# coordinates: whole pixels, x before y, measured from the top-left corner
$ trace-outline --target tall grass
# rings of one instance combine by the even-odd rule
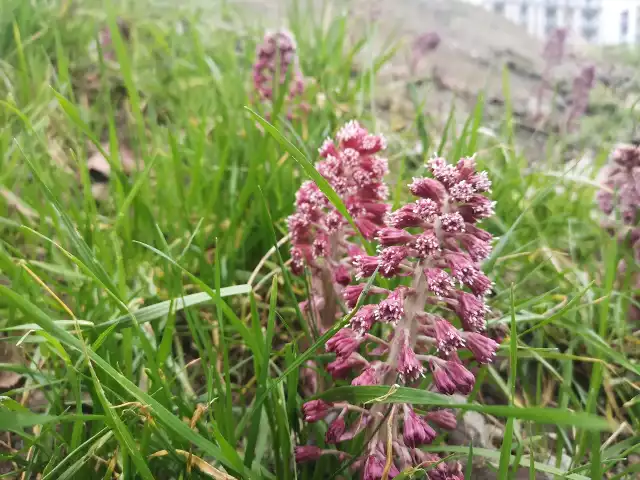
[[[304,426],[299,415],[298,369],[307,357],[327,361],[320,348],[336,330],[313,340],[315,348],[300,352],[298,339],[305,334],[296,300],[304,298],[304,285],[286,274],[286,246],[270,250],[284,236],[296,189],[313,170],[317,147],[341,122],[356,117],[381,129],[382,122],[372,116],[375,77],[396,46],[372,56],[368,37],[353,37],[349,15],[334,5],[306,14],[305,5],[291,6],[290,29],[296,34],[303,73],[310,79],[305,98],[312,106],[309,114],[291,122],[276,113],[269,124],[261,118],[268,112],[251,97],[250,65],[263,32],[226,3],[201,11],[139,3],[51,1],[2,3],[0,134],[0,327],[3,343],[18,345],[25,362],[0,363],[0,374],[17,371],[23,380],[6,388],[0,399],[0,463],[10,466],[0,478],[176,478],[317,479],[351,475],[346,465],[326,459],[311,467],[294,467],[293,446],[310,438],[322,441],[321,426]],[[418,140],[452,158],[475,153],[493,180],[498,215],[486,226],[500,237],[486,270],[494,273],[493,323],[511,325],[511,335],[499,352],[499,361],[485,372],[486,385],[458,409],[490,415],[505,427],[501,445],[472,445],[473,456],[494,464],[499,478],[514,478],[517,465],[563,478],[632,478],[640,469],[624,460],[639,449],[637,327],[626,320],[633,292],[616,282],[617,261],[624,255],[592,215],[596,171],[575,173],[572,161],[532,165],[519,151],[508,114],[500,134],[485,135],[482,97],[462,129],[452,120],[443,132],[428,131],[416,91],[416,128],[392,139],[392,170],[399,184],[412,176],[416,158],[408,147]],[[427,405],[451,405],[451,399],[417,389],[337,386],[321,395],[363,402],[410,402]],[[90,152],[108,145],[111,170],[107,200],[96,202],[86,161]],[[113,29],[115,61],[109,61],[96,45],[97,31],[106,25]],[[134,152],[139,167],[131,176],[124,173],[118,150],[125,145]],[[439,443],[428,448],[465,459],[470,448]],[[132,24],[130,43],[117,34],[118,17]]]

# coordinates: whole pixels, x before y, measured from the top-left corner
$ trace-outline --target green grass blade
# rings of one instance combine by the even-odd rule
[[[115,369],[99,355],[85,346],[75,337],[55,324],[44,312],[30,302],[4,286],[0,285],[0,294],[31,318],[45,330],[66,345],[72,347],[80,352],[87,350],[91,361],[114,380],[119,386],[136,400],[147,406],[154,415],[157,421],[173,432],[176,436],[192,443],[202,449],[206,453],[232,469],[238,467],[232,459],[226,457],[218,447],[192,429],[179,418],[174,415],[151,396],[141,390],[128,379]],[[252,478],[252,475],[245,474],[245,478]]]
[[[547,424],[553,424],[574,426],[589,430],[611,430],[613,427],[607,419],[594,415],[582,412],[575,412],[565,409],[559,409],[535,407],[519,408],[521,407],[455,403],[449,396],[407,387],[370,386],[344,386],[330,389],[316,396],[327,401],[348,401],[355,404],[361,404],[374,401],[385,403],[412,403],[418,405],[428,405],[445,407],[478,412],[501,417],[514,418]]]
[[[245,107],[251,116],[283,147],[302,168],[305,172],[316,184],[333,205],[350,224],[354,230],[359,234],[363,245],[368,246],[367,250],[373,251],[371,245],[362,235],[342,200],[323,176],[319,174],[313,165],[300,150],[281,134],[271,123],[249,108]]]

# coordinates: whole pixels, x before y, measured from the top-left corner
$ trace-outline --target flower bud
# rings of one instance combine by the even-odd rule
[[[297,463],[301,463],[313,461],[318,460],[322,456],[323,452],[322,448],[310,445],[305,446],[298,446],[294,448],[295,459]]]
[[[416,415],[412,408],[404,404],[403,440],[406,445],[414,448],[431,443],[437,434],[423,419]]]
[[[486,364],[490,363],[494,360],[496,352],[499,346],[494,340],[481,334],[473,332],[465,332],[464,336],[467,346],[473,354],[475,359],[481,364]]]
[[[335,444],[339,442],[341,437],[344,433],[346,428],[346,424],[344,419],[341,415],[330,424],[325,436],[325,440],[327,444]]]
[[[457,421],[456,417],[451,410],[443,409],[438,410],[433,410],[427,413],[424,418],[428,421],[441,428],[449,430],[454,430],[457,425]]]
[[[445,194],[445,190],[442,184],[436,180],[428,178],[417,178],[413,177],[413,182],[409,185],[409,189],[413,195],[426,199],[430,199],[439,203],[441,202]]]
[[[322,400],[312,400],[303,404],[302,409],[305,421],[312,423],[323,419],[327,416],[332,405]]]
[[[363,339],[350,328],[344,328],[339,331],[331,338],[326,342],[325,347],[328,352],[336,353],[337,356],[342,357],[348,357],[357,350]]]

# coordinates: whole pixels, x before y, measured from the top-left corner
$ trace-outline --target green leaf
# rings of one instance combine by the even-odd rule
[[[546,424],[571,425],[587,430],[612,430],[613,426],[605,418],[590,414],[578,412],[573,412],[567,409],[560,409],[533,407],[523,408],[508,406],[503,406],[455,403],[449,396],[423,390],[406,387],[372,386],[344,386],[334,388],[320,394],[315,397],[328,401],[346,401],[357,404],[375,401],[379,403],[410,403],[418,405],[438,406],[479,412],[500,417],[511,417]]]
[[[200,292],[171,300],[163,301],[140,309],[134,312],[135,317],[140,324],[161,318],[169,314],[169,310],[173,300],[175,312],[194,306],[213,302],[214,298],[208,292]],[[133,317],[130,313],[111,320],[95,325],[95,329],[102,330],[114,325],[116,325],[120,328],[125,328],[132,325],[133,321]],[[244,284],[220,289],[220,296],[223,297],[247,294],[252,290],[249,285]]]
[[[105,420],[103,415],[77,415],[73,414],[60,416],[56,416],[26,412],[9,411],[2,409],[0,411],[0,424],[2,428],[9,431],[20,432],[22,429],[36,425],[43,425],[54,422],[65,422],[84,421],[84,422]]]

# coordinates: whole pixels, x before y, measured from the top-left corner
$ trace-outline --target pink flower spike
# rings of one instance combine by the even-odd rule
[[[450,294],[455,286],[455,284],[453,280],[445,271],[438,268],[427,268],[424,272],[427,282],[427,289],[439,297],[445,297]]]
[[[455,383],[457,391],[465,395],[470,393],[475,383],[475,378],[473,374],[460,363],[454,360],[446,361],[446,368],[452,381]]]
[[[312,400],[303,404],[302,409],[305,421],[311,423],[316,422],[325,418],[328,414],[332,406],[333,405],[322,400]]]
[[[406,287],[401,286],[389,294],[387,298],[379,303],[375,312],[376,320],[396,325],[400,319],[404,316],[404,297],[407,291]]]
[[[253,74],[254,88],[262,100],[272,100],[273,93],[272,89],[274,83],[279,81],[281,85],[285,83],[288,74],[292,77],[286,96],[287,100],[292,100],[304,91],[304,79],[297,60],[295,40],[289,32],[281,31],[265,34],[263,43],[257,47],[256,57],[253,67]],[[275,77],[279,72],[280,78]]]
[[[422,418],[415,414],[412,408],[405,404],[403,405],[404,413],[403,436],[404,443],[408,446],[414,448],[431,443],[437,434]]]
[[[438,410],[433,410],[427,413],[424,418],[428,421],[441,428],[448,430],[454,430],[457,425],[457,420],[455,415],[451,410],[443,409]]]
[[[370,330],[376,320],[375,313],[376,309],[376,305],[363,305],[358,311],[352,318],[350,322],[350,327],[356,332],[360,335],[363,335]]]
[[[409,332],[405,330],[403,334],[403,338],[397,360],[397,370],[400,376],[403,381],[411,381],[415,380],[421,376],[424,376],[424,368],[422,364],[411,347],[409,341]]]
[[[375,272],[378,267],[379,261],[378,257],[372,256],[362,255],[358,255],[354,257],[353,264],[356,269],[356,279],[360,280],[364,278],[371,277]]]
[[[496,352],[500,345],[492,339],[481,334],[473,332],[466,332],[464,335],[469,349],[473,354],[475,359],[481,364],[487,364],[492,362],[495,357]]]
[[[342,415],[341,415],[333,421],[330,425],[327,431],[325,436],[325,440],[327,444],[335,444],[339,442],[341,437],[344,433],[346,428],[346,424],[344,419]]]
[[[413,240],[414,236],[404,230],[390,227],[380,229],[378,233],[377,238],[379,242],[382,246],[401,245],[405,245]]]
[[[435,324],[434,331],[435,329],[436,346],[439,353],[446,357],[452,352],[457,350],[458,348],[463,347],[465,343],[462,337],[456,328],[453,327],[450,322],[444,319],[435,320]]]
[[[439,181],[429,178],[417,178],[413,177],[413,182],[409,185],[409,189],[413,195],[426,199],[431,199],[431,200],[439,203],[445,197],[445,189]]]
[[[322,448],[310,445],[305,446],[299,446],[295,447],[294,451],[295,459],[297,463],[301,463],[318,460],[322,456],[323,452]]]
[[[358,335],[355,331],[350,328],[346,327],[340,330],[331,338],[326,342],[325,347],[328,352],[336,353],[337,356],[342,357],[348,357],[358,349],[362,341],[362,337]]]

